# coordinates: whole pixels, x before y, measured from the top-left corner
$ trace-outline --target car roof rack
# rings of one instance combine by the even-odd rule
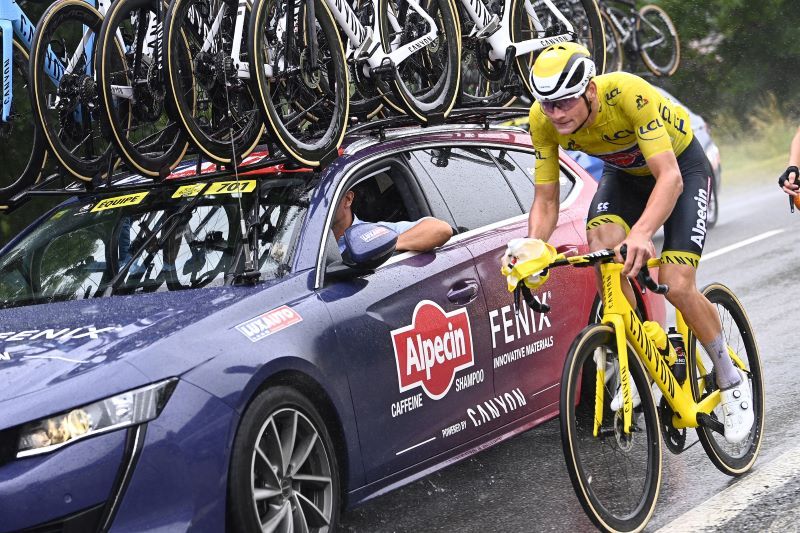
[[[4,202],[6,206],[0,213],[10,213],[33,198],[67,196],[84,196],[107,192],[122,193],[130,191],[151,190],[204,181],[222,177],[232,177],[235,169],[224,165],[214,164],[219,170],[203,172],[203,159],[198,153],[194,173],[170,178],[176,172],[184,172],[191,167],[187,165],[180,171],[174,171],[164,178],[150,179],[137,173],[127,170],[102,178],[98,176],[91,181],[81,181],[59,172],[53,173]],[[269,151],[265,149],[266,155],[258,161],[247,163],[247,158],[243,159],[246,164],[238,166],[240,179],[251,179],[254,172],[267,168],[282,165],[288,170],[295,170],[304,167],[285,155],[268,156]]]
[[[348,128],[348,134],[377,132],[381,141],[386,140],[386,130],[417,125],[424,127],[448,124],[474,124],[481,125],[486,129],[496,123],[528,114],[530,108],[524,107],[466,107],[453,109],[446,118],[439,114],[431,116],[427,124],[422,124],[417,120],[407,115],[389,117],[358,124]]]

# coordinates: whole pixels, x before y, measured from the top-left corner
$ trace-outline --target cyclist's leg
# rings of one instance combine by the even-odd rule
[[[738,442],[748,434],[754,419],[749,383],[745,374],[736,368],[728,353],[719,317],[715,308],[696,288],[696,271],[705,241],[705,220],[710,192],[711,174],[707,159],[695,138],[678,159],[684,181],[684,188],[670,217],[665,224],[665,240],[659,279],[671,288],[666,298],[681,312],[689,326],[698,338],[713,362],[717,385],[723,392],[722,401],[725,418],[725,437],[731,442]]]
[[[606,165],[599,185],[590,207],[586,226],[588,243],[591,252],[615,247],[623,241],[636,221],[641,216],[654,183],[653,179],[630,176],[615,168]],[[635,295],[630,283],[625,282],[621,284],[626,297],[632,306],[636,307]],[[602,296],[601,281],[599,269],[596,269],[598,293]]]

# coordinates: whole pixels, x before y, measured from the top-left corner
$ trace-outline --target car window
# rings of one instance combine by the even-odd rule
[[[445,200],[455,222],[461,231],[471,230],[523,214],[520,201],[509,186],[507,181],[496,165],[492,156],[484,148],[472,147],[459,148],[449,147],[414,150],[410,163],[417,173],[422,169],[431,177],[435,186]]]
[[[110,282],[119,275],[115,293],[120,294],[187,289],[222,284],[243,268],[245,242],[241,229],[241,209],[252,225],[258,244],[258,267],[262,280],[277,278],[288,272],[300,227],[308,207],[309,180],[284,178],[279,180],[214,181],[201,190],[205,183],[173,186],[124,194],[107,194],[99,198],[88,199],[60,208],[0,258],[0,308],[56,301],[84,299],[103,295]]]
[[[519,174],[519,179],[513,182],[516,188],[517,184],[527,184],[531,188],[529,194],[531,203],[533,198],[533,183],[535,172],[535,167],[536,159],[533,153],[525,151],[509,151],[509,158],[517,163],[517,174]],[[570,173],[565,172],[564,167],[560,167],[559,173],[560,195],[560,202],[563,202],[569,195],[575,185],[574,179]],[[521,196],[526,195],[525,191],[517,191]]]

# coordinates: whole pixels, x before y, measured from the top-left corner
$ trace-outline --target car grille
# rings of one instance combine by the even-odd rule
[[[103,504],[51,521],[47,523],[22,530],[22,533],[83,533],[97,531],[104,508],[104,504]]]

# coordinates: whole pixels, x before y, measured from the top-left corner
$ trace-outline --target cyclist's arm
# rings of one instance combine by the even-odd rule
[[[557,224],[559,209],[559,194],[560,190],[558,182],[550,182],[536,185],[535,194],[528,221],[528,237],[548,241],[555,229]]]
[[[789,166],[795,166],[800,167],[800,129],[799,127],[791,143],[790,147]]]

